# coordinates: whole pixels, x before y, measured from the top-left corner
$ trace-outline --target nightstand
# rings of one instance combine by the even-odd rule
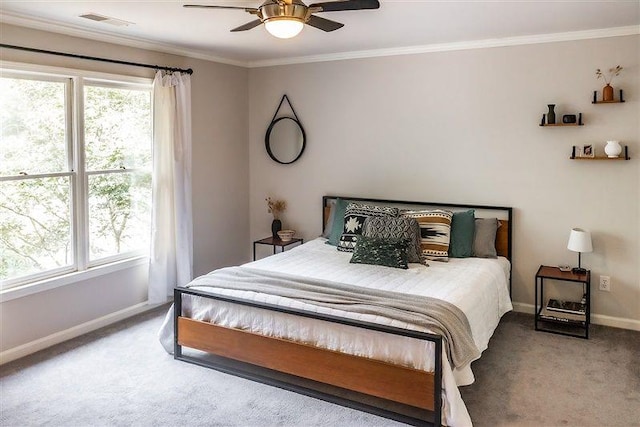
[[[302,238],[293,238],[288,241],[282,241],[281,239],[272,237],[268,237],[253,242],[253,260],[256,261],[256,245],[258,244],[267,245],[271,245],[273,248],[273,254],[276,254],[276,248],[279,247],[281,248],[281,251],[284,251],[285,247],[295,243],[302,244],[304,243]]]
[[[582,274],[578,274],[571,271],[563,272],[557,267],[540,265],[535,277],[536,281],[535,286],[535,330],[588,339],[589,335],[590,313],[590,286],[591,274],[589,270]],[[569,311],[557,310],[550,310],[547,306],[547,301],[544,296],[544,289],[545,279],[546,279],[582,285],[581,299],[583,294],[585,301],[585,314],[580,314],[572,313]]]

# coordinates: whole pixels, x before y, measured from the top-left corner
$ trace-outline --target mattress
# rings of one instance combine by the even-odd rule
[[[509,280],[510,264],[506,258],[488,259],[471,258],[453,259],[446,263],[432,262],[427,266],[412,263],[408,270],[361,264],[349,264],[351,254],[337,251],[335,247],[325,244],[326,239],[318,238],[285,252],[246,264],[253,269],[276,272],[344,283],[362,287],[438,298],[454,304],[464,312],[469,321],[475,344],[480,351],[484,351],[502,315],[512,309],[509,293]],[[373,358],[428,371],[434,370],[433,343],[420,340],[306,318],[218,301],[214,304],[206,298],[183,295],[183,316],[276,337],[303,342],[351,354]],[[286,298],[245,291],[238,291],[207,287],[197,288],[204,291],[315,312],[408,329],[431,332],[418,326],[373,315],[357,314],[315,306]],[[470,364],[453,370],[443,350],[443,422],[455,426],[471,425],[470,419],[457,387],[474,382]],[[160,339],[167,352],[173,352],[173,315],[171,309],[160,331]]]

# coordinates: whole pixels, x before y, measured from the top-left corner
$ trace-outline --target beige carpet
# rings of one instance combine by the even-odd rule
[[[156,337],[165,309],[153,311],[0,367],[0,425],[4,427],[45,425],[58,426],[172,426],[176,425],[229,426],[388,426],[399,424],[389,420],[190,364],[174,361],[158,344]],[[482,359],[473,365],[477,380],[474,385],[461,388],[475,426],[640,426],[640,333],[594,326],[589,341],[533,331],[533,318],[527,315],[509,313],[502,321]]]
[[[461,388],[461,392],[475,426],[640,426],[640,332],[592,325],[589,340],[533,331],[533,316],[519,313],[509,313],[503,319],[481,359],[471,364],[477,380],[473,385]]]

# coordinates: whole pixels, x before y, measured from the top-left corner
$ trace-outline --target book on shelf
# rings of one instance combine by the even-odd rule
[[[552,299],[550,299],[547,304],[547,309],[551,311],[555,311],[559,312],[582,315],[586,313],[586,304],[579,302],[567,301]]]
[[[585,326],[586,322],[586,314],[576,314],[554,311],[547,310],[546,308],[542,308],[539,313],[539,319],[565,323],[572,324],[577,324]]]

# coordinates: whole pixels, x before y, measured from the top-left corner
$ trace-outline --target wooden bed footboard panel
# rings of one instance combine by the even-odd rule
[[[367,358],[320,348],[310,345],[262,335],[246,331],[224,327],[179,316],[177,328],[178,344],[228,358],[366,394],[412,406],[433,411],[435,399],[434,374]]]

